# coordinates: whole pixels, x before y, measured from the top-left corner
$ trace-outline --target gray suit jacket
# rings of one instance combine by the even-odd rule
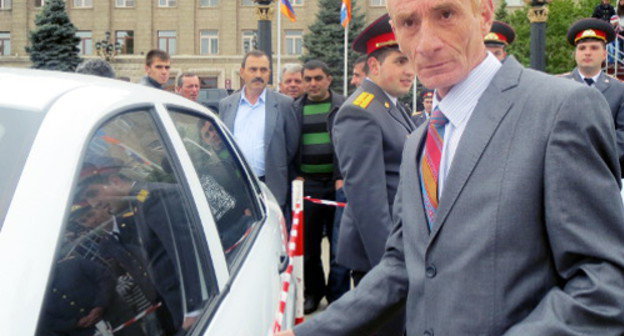
[[[265,180],[266,184],[282,207],[286,206],[290,188],[290,180],[292,176],[292,163],[298,148],[300,130],[297,126],[296,116],[292,106],[293,100],[289,97],[273,91],[267,87],[266,94],[265,133],[264,137],[265,149]],[[237,92],[221,100],[219,104],[219,116],[232,133],[234,133],[234,126],[242,93]]]
[[[402,149],[406,138],[415,128],[409,117],[397,109],[382,90],[375,84],[367,79],[346,101],[335,116],[332,132],[333,141],[344,183],[344,189],[348,202],[342,218],[337,253],[337,262],[353,270],[367,271],[379,262],[383,253],[385,242],[391,230],[391,207],[397,190]],[[355,104],[364,93],[374,94],[374,99],[364,108]]]
[[[624,331],[624,210],[619,191],[619,170],[612,119],[606,102],[599,92],[574,82],[523,68],[514,60],[507,60],[481,97],[465,129],[446,179],[433,232],[429,233],[424,213],[417,164],[426,133],[423,126],[411,135],[404,150],[400,184],[395,205],[395,223],[382,260],[362,281],[358,287],[335,302],[322,314],[295,329],[297,336],[318,335],[357,335],[383,320],[389,312],[406,305],[407,335],[504,335],[509,336],[544,335],[622,335]]]
[[[604,96],[610,107],[615,126],[617,143],[620,162],[624,164],[624,83],[615,78],[608,76],[602,71],[594,85]],[[575,68],[572,72],[564,75],[564,77],[576,80],[578,82],[585,84],[579,73],[578,69]]]

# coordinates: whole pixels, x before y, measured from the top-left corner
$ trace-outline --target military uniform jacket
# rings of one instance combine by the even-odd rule
[[[624,163],[624,83],[601,72],[594,86],[600,91],[608,102],[615,125],[617,145],[620,164]],[[586,85],[579,73],[578,69],[574,69],[571,73],[564,75],[565,78],[569,78]]]
[[[353,270],[367,271],[380,261],[391,227],[391,208],[397,189],[402,150],[406,138],[415,128],[409,117],[395,106],[381,88],[367,79],[347,100],[336,114],[332,130],[332,138],[344,183],[344,189],[348,202],[341,221],[341,229],[338,243],[337,262]]]
[[[407,140],[403,154],[400,183],[394,210],[396,220],[382,260],[354,289],[329,306],[325,312],[295,328],[296,336],[327,335],[360,335],[373,325],[378,325],[392,311],[406,305],[407,335],[484,336],[624,335],[624,329],[624,209],[620,196],[619,167],[616,154],[615,138],[608,106],[597,91],[577,83],[524,68],[514,60],[508,59],[496,74],[480,98],[465,128],[444,183],[433,231],[429,231],[423,204],[418,165],[427,130],[421,126]]]

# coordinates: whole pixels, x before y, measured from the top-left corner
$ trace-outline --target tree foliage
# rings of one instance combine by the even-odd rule
[[[326,63],[329,67],[333,80],[331,88],[337,92],[342,94],[343,88],[344,29],[340,23],[340,13],[341,1],[337,0],[319,0],[319,10],[316,15],[316,19],[314,23],[309,26],[309,33],[304,35],[304,46],[307,52],[299,58],[304,62],[314,59],[320,60]],[[357,5],[357,1],[352,1],[352,18],[349,28],[349,49],[348,53],[349,65],[349,73],[351,73],[353,63],[359,55],[351,49],[351,45],[356,36],[360,33],[364,25],[364,16],[360,14]]]
[[[29,35],[30,45],[26,49],[33,64],[32,68],[65,71],[72,72],[81,61],[81,59],[78,55],[79,50],[77,46],[81,39],[76,36],[76,27],[72,24],[66,11],[65,2],[62,0],[47,0],[42,10],[35,19],[36,27]]]
[[[507,4],[506,0],[501,0],[499,6],[496,11],[495,14],[495,19],[501,21],[506,22],[508,17]]]
[[[566,37],[568,28],[575,22],[582,18],[590,17],[595,6],[598,2],[594,0],[553,0],[549,7],[549,13],[546,31],[546,73],[557,74],[568,72],[575,67],[575,63],[573,53],[575,48],[568,44]],[[516,39],[514,43],[507,48],[508,53],[514,55],[520,62],[526,66],[530,66],[530,23],[527,17],[529,5],[509,13],[507,22],[516,30]]]

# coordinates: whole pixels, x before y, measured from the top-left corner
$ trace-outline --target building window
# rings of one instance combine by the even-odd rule
[[[301,30],[285,30],[286,46],[286,55],[301,55],[303,52],[303,34]]]
[[[11,45],[10,32],[0,32],[0,56],[9,56],[11,53]]]
[[[134,7],[135,3],[135,0],[116,0],[116,7]]]
[[[255,49],[255,43],[256,31],[252,30],[242,31],[242,49],[244,54],[254,49]]]
[[[175,7],[176,5],[176,0],[159,0],[159,7]]]
[[[134,36],[134,32],[132,31],[116,31],[116,42],[121,48],[120,53],[123,54],[133,54],[134,52],[134,42],[133,40]]]
[[[200,6],[203,7],[214,7],[218,6],[219,2],[219,0],[201,0],[200,2]]]
[[[11,9],[12,5],[12,0],[0,0],[0,9]]]
[[[92,1],[93,0],[74,0],[73,2],[74,8],[89,8],[93,6]]]
[[[93,47],[92,32],[90,31],[78,31],[75,35],[81,39],[81,40],[78,45],[80,55],[92,55],[93,53]]]
[[[254,6],[255,4],[253,0],[242,0],[241,5],[244,6]]]
[[[34,0],[34,3],[35,7],[41,7],[45,5],[45,0]]]
[[[385,6],[386,4],[386,0],[370,0],[370,6]]]
[[[219,49],[218,30],[202,30],[200,33],[200,54],[205,55],[216,55],[219,53]]]
[[[303,6],[304,2],[304,0],[291,0],[290,3],[294,6]]]
[[[158,48],[167,52],[171,55],[176,54],[176,31],[158,31]]]

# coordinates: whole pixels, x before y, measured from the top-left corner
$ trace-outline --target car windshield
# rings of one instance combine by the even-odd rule
[[[4,107],[0,107],[0,215],[0,230],[2,229],[7,211],[15,188],[32,143],[42,119],[43,114],[37,112],[27,111]]]

